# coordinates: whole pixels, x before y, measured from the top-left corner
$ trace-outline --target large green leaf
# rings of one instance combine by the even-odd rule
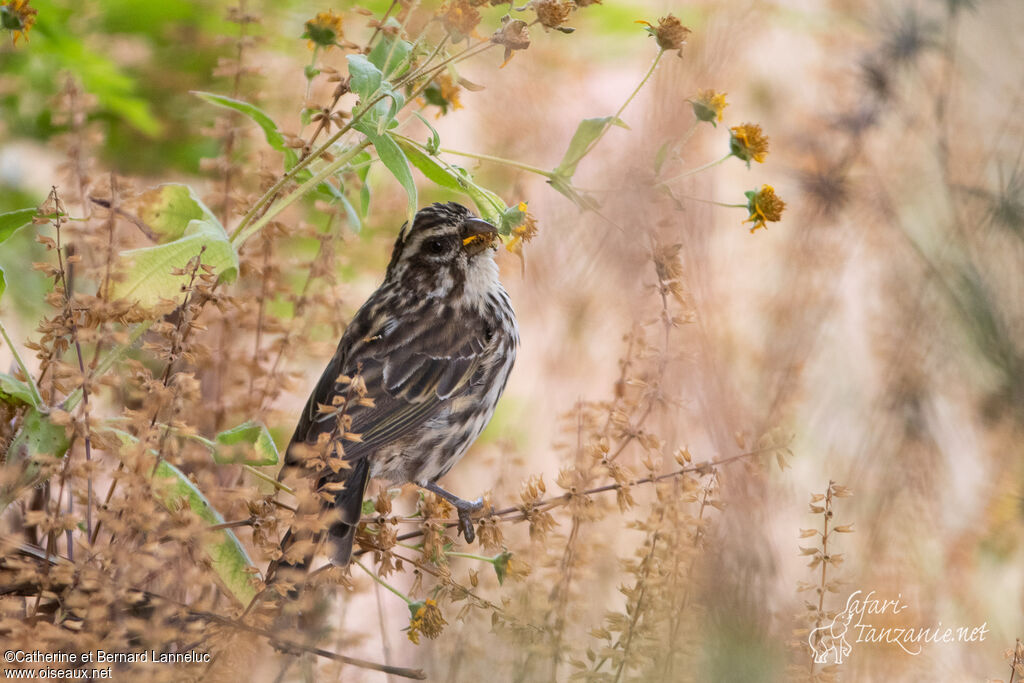
[[[587,153],[590,146],[602,133],[610,125],[616,125],[627,128],[626,124],[617,118],[610,116],[597,118],[584,119],[579,125],[560,164],[554,170],[555,175],[571,178],[574,174],[578,164]]]
[[[279,452],[266,426],[260,422],[248,421],[231,429],[221,432],[217,435],[216,441],[221,447],[213,449],[213,460],[219,464],[239,463],[254,466],[264,466],[275,465],[279,463]]]
[[[16,232],[15,231],[31,222],[33,218],[37,213],[37,208],[26,208],[0,214],[0,244]]]
[[[246,116],[258,125],[263,130],[266,141],[273,149],[283,152],[295,152],[285,145],[285,141],[276,124],[262,109],[250,103],[225,96],[201,91],[193,91],[194,94],[212,104],[236,111]]]
[[[244,606],[257,594],[250,581],[254,564],[235,534],[229,528],[214,532],[215,541],[204,543],[203,547],[211,559],[211,567],[225,588]],[[225,520],[184,472],[162,459],[158,464],[154,473],[154,495],[168,510],[175,511],[185,505],[201,519],[211,525],[223,524]],[[128,432],[113,430],[124,444],[135,444],[139,440]],[[157,455],[151,448],[149,454]]]
[[[26,413],[20,430],[7,446],[1,481],[5,482],[0,488],[0,512],[6,509],[8,505],[19,497],[23,491],[42,482],[46,476],[40,473],[42,464],[48,461],[54,462],[65,456],[69,443],[64,427],[53,423],[47,415],[31,406]]]
[[[376,44],[367,57],[370,62],[375,66],[387,77],[401,77],[408,69],[412,45],[407,41],[386,36]],[[387,24],[396,28],[401,27],[390,17]]]
[[[182,276],[174,274],[173,270],[185,268],[190,260],[202,253],[201,262],[212,267],[215,274],[222,279],[231,280],[237,275],[238,257],[224,229],[210,211],[195,195],[189,186],[174,184],[157,186],[140,197],[139,217],[153,230],[161,245],[125,251],[120,254],[119,269],[126,276],[113,284],[111,295],[115,298],[135,300],[145,306],[152,306],[162,299],[180,299],[183,282]]]
[[[0,400],[9,404],[21,404],[34,405],[35,401],[29,386],[9,374],[4,373],[0,373]]]
[[[352,91],[358,95],[365,102],[379,90],[384,79],[382,71],[363,54],[347,55],[350,78],[349,86]]]
[[[395,142],[399,145],[411,164],[417,168],[427,178],[440,186],[463,192],[473,200],[481,217],[499,228],[504,234],[508,234],[508,230],[501,230],[504,226],[503,216],[507,209],[504,203],[497,194],[476,184],[466,169],[452,165],[445,165],[425,152],[420,146],[408,139],[400,136],[394,136]]]
[[[418,197],[417,190],[406,155],[392,137],[387,133],[379,134],[369,121],[362,120],[355,124],[355,128],[367,136],[374,146],[381,161],[384,165],[400,183],[405,190],[408,198],[407,212],[410,220],[418,208]]]
[[[163,184],[146,190],[133,200],[132,205],[136,207],[137,215],[149,228],[159,243],[165,243],[182,237],[191,221],[205,221],[216,224],[217,220],[215,216],[195,194],[191,186],[180,184]]]
[[[251,581],[254,564],[235,534],[227,528],[216,532],[218,540],[204,544],[204,549],[210,556],[212,568],[226,589],[243,605],[248,605],[257,593]],[[201,519],[211,525],[223,524],[225,520],[200,491],[181,470],[161,459],[154,476],[166,485],[156,487],[156,496],[164,506],[173,511],[185,504]]]

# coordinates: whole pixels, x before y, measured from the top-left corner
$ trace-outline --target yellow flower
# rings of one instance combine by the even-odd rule
[[[37,10],[29,6],[29,0],[4,0],[0,6],[0,26],[11,31],[13,42],[16,46],[19,37],[24,37],[28,43],[28,34],[35,21]]]
[[[762,186],[760,190],[749,191],[745,193],[748,199],[747,208],[750,216],[743,222],[752,222],[751,233],[755,232],[758,228],[766,228],[766,222],[779,222],[786,206],[785,202],[776,195],[773,187],[767,184]]]
[[[522,247],[537,235],[538,229],[535,217],[529,213],[527,203],[521,201],[516,209],[524,216],[521,223],[511,230],[512,237],[506,245],[506,249],[510,252],[517,255],[522,259]]]
[[[694,100],[690,100],[695,115],[698,120],[712,123],[713,126],[717,126],[716,121],[720,123],[723,119],[723,110],[728,104],[726,101],[726,93],[708,89],[710,90],[699,90]]]
[[[660,18],[656,27],[644,20],[639,20],[635,22],[647,25],[646,31],[655,38],[658,45],[662,50],[678,50],[682,57],[682,49],[688,36],[692,32],[689,28],[683,25],[681,21],[670,13],[668,16]]]
[[[749,168],[751,160],[763,163],[769,148],[769,139],[764,135],[760,126],[756,124],[746,123],[731,128],[730,148],[731,154],[746,162]]]
[[[447,623],[433,598],[425,601],[411,603],[409,607],[411,615],[410,625],[407,630],[408,639],[418,646],[420,633],[431,639],[438,637]]]
[[[423,92],[426,103],[438,106],[441,110],[437,115],[437,117],[447,114],[450,106],[453,110],[461,109],[462,105],[459,98],[461,88],[459,84],[449,73],[445,72],[432,81],[428,87]]]
[[[342,17],[331,11],[318,13],[315,18],[305,23],[305,32],[302,37],[307,38],[310,42],[310,47],[317,46],[329,48],[335,45],[343,38]]]

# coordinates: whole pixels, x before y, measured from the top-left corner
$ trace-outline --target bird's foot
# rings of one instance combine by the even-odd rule
[[[467,543],[472,543],[475,539],[475,531],[472,518],[472,514],[480,511],[483,507],[483,498],[481,497],[473,501],[469,501],[458,497],[443,489],[433,482],[428,481],[418,484],[423,488],[436,494],[453,505],[458,513],[459,527]]]

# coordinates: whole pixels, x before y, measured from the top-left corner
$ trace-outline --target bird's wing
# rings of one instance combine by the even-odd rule
[[[366,397],[373,400],[372,405],[358,405],[352,400],[344,407],[345,415],[351,419],[349,431],[359,435],[359,441],[343,441],[345,459],[351,462],[363,457],[411,432],[439,413],[450,399],[460,393],[476,371],[491,340],[491,333],[482,319],[472,316],[425,317],[421,315],[388,321],[378,334],[367,334],[374,329],[355,320],[346,332],[331,362],[325,370],[302,415],[292,442],[316,443],[321,433],[333,433],[337,424],[337,413],[321,411],[320,406],[333,406],[337,396],[349,397],[350,384],[337,382],[338,376],[360,377],[366,388]]]

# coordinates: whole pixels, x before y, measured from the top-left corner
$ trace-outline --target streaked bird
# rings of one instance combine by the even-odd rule
[[[298,471],[314,478],[331,516],[326,535],[292,530],[283,539],[280,565],[307,569],[314,549],[325,539],[331,563],[341,566],[349,564],[367,482],[377,477],[397,486],[411,482],[450,501],[459,512],[460,528],[469,543],[475,538],[470,514],[481,507],[481,500],[465,501],[440,488],[436,482],[452,468],[489,422],[515,360],[519,329],[507,294],[500,282],[494,257],[497,229],[457,203],[428,205],[400,230],[383,283],[357,311],[305,406],[289,446],[282,474]],[[340,455],[345,466],[326,466],[332,452]],[[312,541],[296,547],[300,540]]]

